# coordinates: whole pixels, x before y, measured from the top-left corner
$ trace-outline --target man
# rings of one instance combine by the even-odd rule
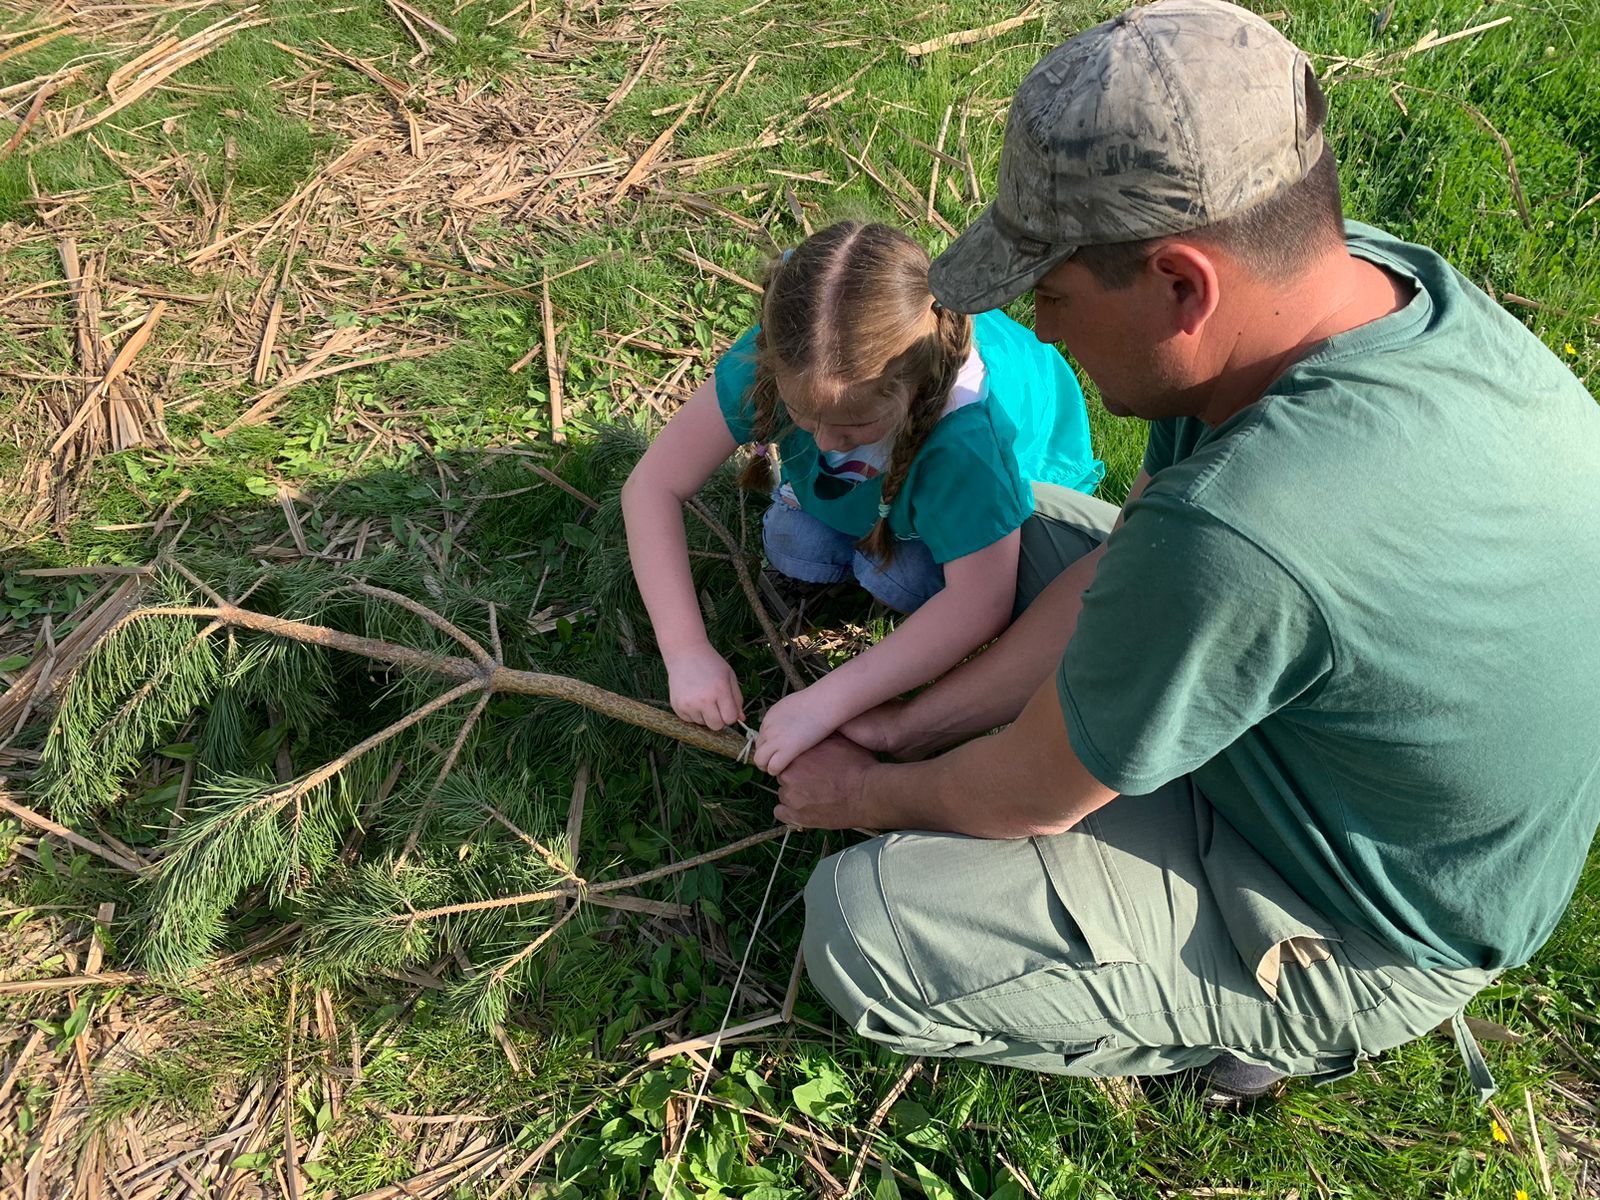
[[[1195,1073],[1217,1098],[1252,1099],[1285,1073],[1328,1079],[1451,1018],[1482,1095],[1493,1087],[1458,1014],[1501,969],[1525,962],[1551,932],[1574,888],[1600,814],[1600,408],[1532,335],[1432,252],[1342,220],[1335,164],[1323,141],[1324,102],[1306,57],[1263,20],[1219,0],[1161,0],[1086,31],[1048,55],[1023,83],[1010,112],[994,205],[935,264],[932,287],[941,303],[975,313],[1034,290],[1038,337],[1061,343],[1098,386],[1110,411],[1151,423],[1145,465],[1123,510],[1045,491],[1025,542],[1022,586],[1032,603],[998,644],[911,701],[867,714],[783,773],[777,817],[803,827],[901,829],[825,860],[807,888],[806,960],[816,986],[859,1032],[909,1053],[955,1055],[1078,1075]],[[939,758],[888,764],[872,751],[910,759],[977,736]]]

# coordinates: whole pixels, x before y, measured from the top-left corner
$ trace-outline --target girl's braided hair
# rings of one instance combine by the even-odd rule
[[[776,485],[769,448],[786,430],[789,419],[779,392],[778,379],[822,408],[845,401],[852,389],[869,383],[904,405],[890,460],[883,474],[880,513],[885,513],[902,489],[915,458],[938,421],[972,345],[972,319],[937,305],[928,287],[928,253],[906,234],[886,224],[843,221],[818,231],[790,253],[770,263],[765,277],[754,384],[752,438],[757,447],[740,480],[747,488],[768,492]],[[880,564],[893,558],[895,540],[884,514],[857,546]]]

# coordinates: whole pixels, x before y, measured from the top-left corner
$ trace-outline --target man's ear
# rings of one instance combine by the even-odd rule
[[[1220,300],[1218,275],[1214,262],[1204,249],[1191,243],[1174,241],[1164,244],[1147,260],[1146,269],[1159,285],[1169,318],[1176,329],[1191,336],[1197,334],[1215,311]]]

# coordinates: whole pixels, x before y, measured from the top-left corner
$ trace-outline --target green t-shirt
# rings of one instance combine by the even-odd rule
[[[1498,968],[1523,963],[1551,933],[1575,887],[1600,816],[1600,408],[1546,346],[1433,252],[1352,222],[1347,230],[1351,251],[1413,282],[1417,292],[1404,310],[1326,342],[1275,382],[1266,396],[1213,429],[1192,418],[1153,423],[1145,464],[1152,481],[1109,542],[1059,670],[1059,690],[1074,751],[1102,784],[1138,795],[1185,774],[1302,896],[1326,913],[1368,929],[1421,966]]]
[[[1086,410],[1076,378],[1057,350],[998,311],[974,317],[974,342],[985,369],[987,390],[983,398],[950,411],[936,425],[916,457],[889,512],[890,529],[898,538],[923,540],[937,563],[946,563],[987,547],[1020,527],[1033,510],[1032,482],[1048,482],[1092,493],[1104,471],[1091,452]],[[821,493],[814,486],[821,472],[816,444],[807,432],[792,426],[779,439],[783,478],[805,511],[852,538],[864,537],[878,520],[881,477]],[[749,394],[756,376],[755,328],[744,334],[716,364],[715,377],[719,406],[735,441],[750,442],[754,413]]]

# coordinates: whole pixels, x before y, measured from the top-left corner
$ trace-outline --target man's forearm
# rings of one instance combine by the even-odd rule
[[[1041,685],[1014,723],[998,733],[969,742],[937,758],[917,763],[874,763],[863,772],[854,808],[857,825],[873,828],[950,832],[988,838],[1014,838],[1058,833],[1071,827],[1114,795],[1085,769],[1070,746],[1053,682]]]
[[[1040,686],[1055,671],[1075,629],[1084,591],[1092,580],[1103,548],[1098,548],[1071,565],[1049,585],[988,650],[954,670],[908,703],[900,715],[906,748],[928,752],[1013,721]]]

